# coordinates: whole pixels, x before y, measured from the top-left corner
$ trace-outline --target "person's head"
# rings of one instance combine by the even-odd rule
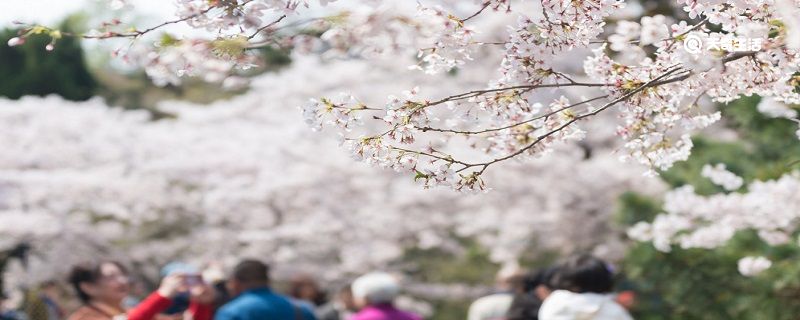
[[[59,288],[58,283],[54,280],[47,280],[42,282],[39,286],[39,288],[40,292],[46,296],[51,299],[55,299],[59,294]]]
[[[578,293],[607,293],[611,291],[613,286],[613,276],[607,265],[603,260],[587,254],[580,254],[569,258],[559,266],[559,269],[554,276],[553,284],[556,288],[567,290]]]
[[[517,265],[515,264],[511,264],[500,269],[495,278],[495,288],[500,291],[509,292],[521,292],[523,289],[526,272]]]
[[[120,263],[112,261],[101,261],[103,262],[86,263],[75,266],[70,273],[69,278],[70,283],[83,303],[88,303],[96,301],[118,306],[128,294],[130,289],[127,271]]]
[[[339,290],[336,295],[336,298],[341,305],[346,309],[350,311],[357,311],[358,307],[355,302],[352,291],[351,285],[346,285]]]
[[[320,288],[316,281],[308,274],[297,274],[290,279],[289,288],[289,295],[294,298],[314,303],[316,305],[322,305],[327,301],[324,293]]]
[[[400,287],[396,278],[388,273],[378,272],[373,272],[362,276],[356,279],[351,286],[352,293],[357,307],[362,308],[368,305],[385,304],[391,304],[400,291]]]
[[[227,288],[231,296],[236,296],[244,291],[261,287],[267,287],[269,284],[269,267],[265,264],[257,260],[250,259],[242,261],[236,265],[231,276],[229,277]]]
[[[505,317],[509,320],[537,319],[539,309],[542,303],[550,294],[553,289],[551,283],[554,274],[557,269],[556,267],[548,267],[537,271],[538,272],[525,274],[522,280],[521,290],[515,292],[511,305]]]
[[[535,319],[538,315],[538,312],[541,305],[542,301],[536,293],[537,288],[542,286],[544,270],[533,273],[527,273],[522,276],[521,284],[518,290],[514,291],[514,295],[510,306],[506,314],[506,319],[513,320]]]
[[[540,300],[542,301],[548,297],[553,290],[555,290],[554,279],[558,271],[558,266],[550,266],[550,267],[540,270],[533,275],[533,279],[530,283],[526,284],[526,290],[530,290],[530,292]]]

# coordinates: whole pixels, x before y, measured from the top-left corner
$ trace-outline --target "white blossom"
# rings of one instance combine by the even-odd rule
[[[758,111],[769,117],[777,118],[781,117],[786,118],[796,118],[798,114],[796,110],[790,108],[785,104],[771,97],[766,97],[761,100],[757,106]]]
[[[755,257],[750,256],[743,258],[738,261],[738,269],[741,274],[747,276],[754,276],[770,268],[772,264],[772,262],[766,258],[761,256]]]
[[[727,170],[725,165],[720,163],[713,166],[706,164],[702,169],[701,174],[702,176],[710,179],[713,183],[722,187],[726,190],[731,191],[739,189],[743,185],[744,181],[742,178]]]

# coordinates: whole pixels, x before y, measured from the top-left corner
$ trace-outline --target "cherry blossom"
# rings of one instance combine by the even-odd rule
[[[797,230],[798,213],[800,208],[800,172],[793,172],[774,180],[764,181],[755,181],[747,185],[747,191],[703,196],[696,194],[692,186],[684,186],[668,192],[665,197],[664,214],[658,215],[652,223],[640,222],[628,231],[628,236],[641,241],[652,241],[655,247],[662,251],[670,251],[673,244],[685,248],[701,248],[712,249],[726,244],[739,230],[756,230],[758,235],[765,243],[775,246],[790,243],[792,234]],[[741,188],[741,178],[737,177],[720,165],[712,167],[707,165],[702,173],[716,183],[725,186],[726,190],[735,190]],[[760,269],[767,269],[770,265],[760,260],[756,263],[750,259],[740,263],[740,271],[746,275],[750,275]],[[747,267],[742,269],[743,262]]]
[[[754,276],[758,274],[771,267],[772,262],[764,257],[758,256],[760,257],[746,257],[739,260],[738,265],[738,269],[741,274],[747,276]]]
[[[418,179],[356,164],[338,146],[363,148],[358,156],[387,162],[385,144],[358,140],[338,141],[309,131],[294,108],[309,95],[331,95],[343,81],[361,90],[355,93],[367,101],[382,101],[386,93],[401,91],[411,83],[427,84],[429,76],[386,60],[381,68],[362,60],[325,62],[313,57],[295,56],[292,67],[253,79],[249,93],[207,106],[170,101],[158,107],[175,117],[152,121],[147,113],[109,107],[99,99],[75,104],[56,97],[27,97],[18,101],[2,100],[0,141],[5,147],[0,160],[0,249],[28,242],[33,249],[28,269],[11,268],[6,276],[10,285],[63,273],[74,262],[101,254],[127,261],[145,275],[156,276],[158,266],[177,258],[200,264],[219,260],[226,265],[243,256],[259,256],[274,262],[277,279],[303,269],[327,279],[341,279],[376,268],[399,268],[406,264],[402,257],[408,248],[438,249],[458,254],[466,249],[453,237],[473,239],[488,251],[493,262],[504,265],[516,263],[520,256],[535,250],[559,251],[594,250],[619,259],[624,250],[616,229],[608,224],[618,195],[632,188],[655,196],[664,188],[655,180],[639,180],[640,171],[618,162],[613,155],[614,128],[607,128],[581,146],[565,144],[544,158],[524,163],[510,163],[508,169],[486,173],[494,192],[465,196],[445,190],[424,190],[419,186],[451,183],[454,169],[418,161],[414,154],[405,154],[392,169],[404,172],[420,170]],[[433,121],[437,114],[405,113],[394,118],[374,120],[374,124]],[[359,105],[354,95],[333,95],[329,105]],[[346,108],[330,125],[357,127],[347,116]],[[471,81],[472,75],[442,76],[455,81],[454,87]],[[397,99],[398,107],[421,93],[410,90]],[[383,138],[387,141],[403,140],[402,130]],[[318,77],[322,68],[336,77]],[[584,148],[591,148],[595,155],[587,159]],[[527,178],[541,171],[537,179]]]
[[[798,115],[797,111],[788,107],[787,105],[778,101],[770,97],[766,97],[757,105],[757,109],[762,113],[770,117],[781,118],[790,118],[788,119],[796,118]]]
[[[318,54],[325,59],[381,59],[387,56],[433,76],[443,72],[470,72],[492,64],[497,73],[478,74],[471,85],[444,92],[412,84],[413,97],[392,93],[383,101],[369,101],[344,90],[351,99],[339,102],[329,97],[307,97],[313,101],[301,106],[307,122],[315,130],[340,137],[343,146],[359,159],[377,166],[395,168],[424,182],[426,187],[439,185],[470,192],[485,190],[492,184],[481,177],[488,169],[513,158],[540,158],[562,144],[575,143],[593,134],[582,127],[602,113],[619,110],[618,133],[625,146],[620,158],[643,165],[643,171],[652,174],[687,158],[691,152],[690,135],[713,124],[721,117],[708,103],[724,103],[755,94],[765,98],[762,110],[774,110],[775,103],[800,104],[797,89],[798,51],[794,0],[765,1],[761,0],[726,1],[682,0],[673,4],[688,13],[689,21],[660,15],[634,17],[619,0],[522,2],[500,1],[461,2],[448,0],[414,3],[367,0],[349,2],[265,0],[239,2],[177,0],[177,19],[147,28],[122,31],[123,22],[108,24],[104,31],[80,36],[93,39],[125,38],[137,40],[170,25],[181,23],[207,32],[208,38],[165,37],[153,46],[140,46],[122,57],[143,66],[158,85],[178,84],[186,77],[197,77],[233,88],[245,86],[243,71],[259,63],[251,50],[266,46],[294,49],[305,54]],[[438,141],[462,141],[484,154],[464,158],[437,147]],[[31,33],[57,31],[34,25],[17,40]]]
[[[112,21],[87,34],[67,34],[46,26],[27,25],[7,45],[22,45],[30,35],[73,36],[89,39],[128,39],[132,48],[118,56],[142,67],[158,85],[179,84],[188,76],[237,88],[247,83],[241,73],[259,62],[254,50],[265,47],[294,50],[294,59],[319,69],[291,76],[265,86],[264,91],[316,83],[315,89],[296,89],[291,98],[266,96],[235,102],[254,106],[274,101],[300,107],[303,118],[317,135],[292,128],[275,136],[302,136],[312,141],[333,137],[353,159],[395,172],[427,189],[443,187],[487,198],[486,190],[503,188],[503,175],[524,164],[547,163],[526,174],[532,182],[554,174],[553,166],[574,175],[557,181],[583,181],[573,168],[558,159],[577,159],[582,148],[602,142],[602,160],[612,156],[638,165],[624,168],[653,175],[691,156],[692,135],[718,122],[725,104],[746,96],[761,95],[760,112],[800,123],[791,105],[800,104],[798,0],[678,0],[670,3],[689,16],[641,15],[643,10],[626,10],[627,3],[617,0],[565,1],[451,0],[429,1],[330,1],[274,0],[228,1],[178,0],[175,19],[145,28],[130,27],[126,21]],[[385,263],[401,256],[408,234],[426,230],[424,244],[436,243],[446,225],[491,246],[494,261],[510,262],[526,242],[528,232],[508,226],[460,224],[423,211],[427,225],[406,224],[397,214],[370,216],[368,210],[381,211],[378,207],[350,207],[331,199],[304,198],[328,208],[285,217],[280,213],[301,211],[289,201],[281,203],[273,186],[262,182],[285,172],[260,168],[263,159],[291,159],[257,150],[277,138],[259,136],[273,124],[304,120],[275,116],[267,111],[236,108],[227,105],[202,112],[178,107],[179,121],[149,123],[135,115],[97,108],[88,120],[114,118],[121,125],[98,136],[100,146],[113,145],[143,127],[139,140],[158,147],[131,147],[135,161],[121,161],[131,149],[100,147],[64,144],[74,154],[64,162],[63,185],[77,185],[73,190],[52,190],[42,185],[7,197],[17,215],[23,203],[46,213],[48,209],[97,211],[110,218],[132,214],[124,219],[145,225],[163,210],[175,211],[174,218],[208,220],[208,240],[224,238],[223,226],[234,220],[216,212],[243,212],[242,205],[272,203],[272,207],[255,209],[274,213],[240,234],[246,243],[269,243],[280,261],[300,260],[298,252],[319,252],[340,258],[342,271]],[[688,185],[667,193],[663,214],[630,230],[630,235],[668,252],[674,244],[686,248],[714,248],[725,244],[739,230],[755,230],[764,242],[775,245],[787,242],[797,227],[799,179],[797,171],[769,181],[755,181],[745,186],[723,167],[709,166],[704,174],[728,192],[701,197]],[[317,193],[345,198],[358,194],[362,203],[388,202],[370,189],[393,189],[395,184],[376,179],[354,186],[316,187]],[[313,240],[295,252],[276,244],[295,242],[312,233],[298,224],[307,216],[322,221],[320,235],[345,237],[341,242],[355,244],[331,250],[329,238]],[[522,209],[509,208],[501,220],[494,209],[458,219],[478,221],[482,218],[533,225]],[[71,191],[116,199],[76,208],[65,200]],[[308,166],[318,171],[344,171],[337,181],[350,181],[366,171],[349,172],[324,148],[330,167]],[[82,178],[78,170],[104,163],[96,174],[105,181],[120,180],[117,188],[100,189],[95,180]],[[150,36],[176,24],[184,24],[204,32],[202,36]],[[344,216],[370,221],[371,226],[396,225],[394,230],[367,227],[357,234],[341,236],[353,220],[336,220]],[[47,168],[46,158],[27,155],[13,158],[9,168]],[[37,173],[9,172],[17,190],[42,181]],[[233,140],[256,150],[236,166],[221,166],[242,151],[230,149]],[[136,196],[144,187],[162,192],[142,204]],[[747,260],[744,274],[753,274],[767,263]],[[181,130],[187,123],[208,125],[208,131]],[[220,158],[196,160],[194,147]],[[303,154],[316,159],[324,152],[312,145]],[[418,202],[400,199],[398,213]],[[258,120],[236,118],[235,113],[262,115]],[[563,190],[568,195],[586,188],[586,184]],[[569,206],[557,200],[553,210],[558,212]],[[357,68],[358,74],[337,69],[344,65]],[[302,187],[321,183],[309,176]],[[128,197],[117,196],[129,188],[135,191]],[[86,214],[66,219],[93,220]],[[63,134],[74,138],[76,133],[65,127]],[[231,193],[241,195],[242,201],[229,200]],[[178,204],[164,198],[177,193]],[[224,131],[229,140],[212,138]],[[261,193],[241,192],[243,185]],[[617,137],[614,143],[607,140],[609,131]],[[86,243],[114,242],[101,238]],[[105,166],[115,160],[127,165]],[[346,81],[344,73],[361,81]],[[159,148],[178,151],[165,155]],[[218,128],[214,121],[230,121]],[[185,247],[176,241],[172,249]],[[274,233],[259,232],[274,227]]]
[[[729,171],[726,170],[726,166],[723,164],[718,164],[714,166],[707,165],[702,168],[701,175],[709,179],[714,183],[722,187],[726,190],[731,191],[739,189],[743,184],[744,182],[742,178]]]

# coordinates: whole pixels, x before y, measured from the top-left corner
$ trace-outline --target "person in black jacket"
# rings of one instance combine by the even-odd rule
[[[507,320],[538,320],[538,313],[543,301],[553,289],[552,281],[557,269],[556,267],[550,267],[525,276],[521,292],[515,293],[513,300],[506,317]]]

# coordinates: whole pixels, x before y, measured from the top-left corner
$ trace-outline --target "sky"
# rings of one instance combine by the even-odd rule
[[[30,23],[34,22],[47,25],[57,23],[66,16],[70,14],[91,8],[111,10],[108,6],[108,0],[27,0],[23,1],[13,0],[0,0],[0,25],[5,26],[9,25],[12,21],[17,20]],[[129,0],[128,2],[133,6],[138,14],[144,16],[154,19],[160,18],[169,17],[174,13],[174,8],[171,1],[167,0]]]

